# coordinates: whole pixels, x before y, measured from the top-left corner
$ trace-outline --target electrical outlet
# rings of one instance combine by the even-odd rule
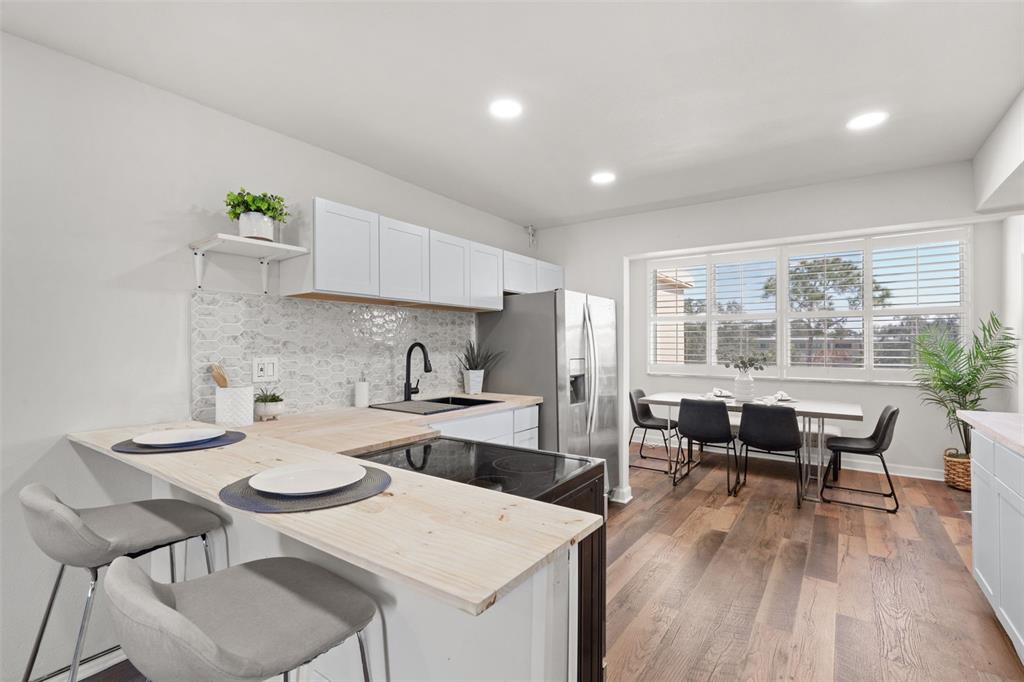
[[[252,379],[253,383],[274,382],[278,380],[278,361],[276,357],[254,357],[252,361]]]

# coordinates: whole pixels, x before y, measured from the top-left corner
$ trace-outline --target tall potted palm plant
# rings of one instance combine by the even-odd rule
[[[980,410],[987,391],[1008,386],[1013,381],[1016,341],[1010,329],[1004,327],[996,314],[992,312],[988,319],[980,321],[979,329],[969,341],[944,331],[928,331],[915,338],[915,348],[920,364],[915,375],[923,403],[936,405],[945,411],[949,430],[959,436],[963,450],[949,447],[944,454],[945,483],[955,488],[970,490],[971,427],[957,417],[957,410]]]

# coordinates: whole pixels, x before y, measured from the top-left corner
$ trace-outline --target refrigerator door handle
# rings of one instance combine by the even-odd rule
[[[584,304],[584,321],[588,347],[588,369],[589,373],[587,426],[587,434],[593,434],[596,419],[599,371],[598,349],[588,302]]]

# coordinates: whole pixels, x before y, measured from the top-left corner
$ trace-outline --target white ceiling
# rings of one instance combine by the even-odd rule
[[[73,3],[5,1],[1,21],[5,30],[330,150],[517,223],[543,226],[971,158],[1024,83],[1024,3],[755,3],[751,4],[319,3]],[[499,95],[517,95],[526,109],[520,121],[498,123],[487,114],[488,101]],[[893,116],[881,130],[851,135],[843,126],[850,115],[885,108]],[[588,176],[598,167],[616,170],[619,181],[610,187],[592,187]]]

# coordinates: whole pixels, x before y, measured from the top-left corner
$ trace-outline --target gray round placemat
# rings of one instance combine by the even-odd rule
[[[376,495],[388,488],[391,482],[391,476],[383,470],[368,466],[364,466],[367,472],[363,479],[353,484],[328,493],[305,496],[291,496],[267,494],[256,490],[249,485],[251,475],[226,486],[219,491],[219,498],[227,505],[244,510],[260,513],[283,513],[309,511],[330,508],[356,502]]]
[[[207,441],[170,447],[160,447],[137,445],[130,439],[118,443],[110,447],[113,451],[126,454],[163,454],[211,449],[221,447],[239,442],[245,439],[246,434],[238,431],[226,431],[223,435]]]

